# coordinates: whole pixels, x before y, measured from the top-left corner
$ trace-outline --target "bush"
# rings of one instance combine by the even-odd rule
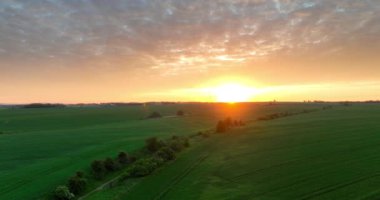
[[[75,176],[71,177],[68,182],[68,187],[69,189],[73,194],[77,195],[81,193],[86,189],[87,181],[84,177],[84,174],[81,172],[77,172]]]
[[[184,148],[185,147],[187,147],[185,148],[190,147],[190,143],[188,138],[184,138],[183,141]]]
[[[210,135],[209,134],[205,132],[205,133],[202,134],[203,139],[204,138],[208,138]]]
[[[130,163],[134,163],[137,159],[137,157],[135,156],[130,156]]]
[[[124,181],[129,178],[131,177],[131,175],[129,171],[126,172],[123,173],[123,175],[122,173],[119,179],[117,180],[120,182]]]
[[[159,158],[145,158],[147,159],[142,159],[135,162],[129,170],[128,173],[133,177],[141,177],[146,176],[150,174],[161,165],[163,164],[163,160]]]
[[[155,137],[151,137],[153,138],[148,138],[146,141],[146,148],[152,153],[153,153],[159,150],[163,145],[162,141],[160,141]]]
[[[66,186],[59,186],[55,189],[54,194],[54,198],[57,200],[71,200],[75,198],[75,195],[68,190],[70,189]]]
[[[157,151],[155,155],[156,155],[156,157],[163,159],[165,161],[174,160],[176,157],[175,153],[172,149],[167,147],[164,147],[162,148],[158,151]]]
[[[174,135],[174,137],[173,135],[171,139],[174,140],[178,140],[179,138],[179,137]]]
[[[104,162],[99,160],[96,160],[92,162],[91,166],[92,172],[95,178],[98,179],[102,179],[104,177],[106,170],[104,164]]]
[[[130,163],[130,156],[125,152],[120,152],[118,155],[117,159],[120,164],[125,165],[129,163]]]
[[[104,162],[104,166],[107,171],[112,172],[116,170],[117,170],[118,167],[114,160],[111,158],[106,158]]]
[[[182,151],[184,148],[184,146],[181,140],[173,140],[175,141],[171,141],[169,144],[169,146],[173,151],[178,152]]]
[[[75,175],[76,176],[82,178],[84,178],[84,172],[80,171],[77,171]]]
[[[155,112],[151,113],[148,117],[149,118],[160,118],[163,116],[161,114],[157,112]]]

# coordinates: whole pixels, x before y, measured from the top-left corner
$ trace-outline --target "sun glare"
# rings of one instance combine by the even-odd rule
[[[225,84],[214,88],[212,91],[215,97],[217,102],[226,102],[231,103],[242,102],[246,102],[250,100],[254,93],[254,89],[249,87],[244,86],[239,84],[232,83],[230,84]]]

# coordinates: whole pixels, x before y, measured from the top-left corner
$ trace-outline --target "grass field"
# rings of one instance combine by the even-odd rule
[[[155,199],[176,200],[197,199],[212,200],[227,199],[231,200],[250,199],[270,200],[289,199],[377,199],[380,195],[380,169],[380,105],[354,105],[349,107],[337,106],[333,109],[299,115],[268,121],[251,122],[247,127],[234,130],[228,134],[214,136],[193,147],[182,155],[177,161],[154,174],[139,181],[131,180],[120,186],[99,192],[85,199],[95,200],[106,199]]]
[[[115,156],[120,150],[131,151],[141,148],[146,138],[152,136],[164,137],[174,135],[189,134],[215,123],[212,117],[201,114],[203,109],[196,109],[191,105],[164,105],[160,106],[138,106],[116,107],[70,108],[18,109],[6,109],[0,110],[0,131],[4,132],[0,137],[0,199],[34,199],[52,190],[58,185],[65,182],[75,171],[88,168],[92,160],[109,156]],[[170,117],[158,119],[140,120],[153,111],[158,111],[165,116],[173,116],[180,107],[186,110],[201,110],[196,114],[180,118]]]
[[[120,150],[133,151],[142,147],[145,139],[151,136],[166,137],[174,135],[189,135],[201,130],[213,128],[218,120],[227,116],[234,116],[249,121],[247,126],[235,129],[225,135],[215,135],[210,138],[193,141],[192,147],[181,154],[177,160],[168,164],[150,176],[140,179],[128,180],[119,186],[97,192],[85,198],[90,200],[111,199],[342,199],[372,199],[380,194],[378,167],[380,163],[380,123],[380,105],[369,105],[359,104],[347,107],[336,104],[333,109],[321,110],[322,104],[284,104],[271,106],[259,104],[231,105],[224,106],[215,104],[176,104],[168,105],[109,107],[47,108],[41,109],[0,109],[0,129],[4,134],[0,134],[0,199],[36,199],[50,192],[58,185],[63,184],[76,170],[87,170],[92,160],[116,155]],[[318,109],[320,111],[286,117],[268,121],[255,121],[257,117],[280,112],[298,112],[306,109]],[[166,117],[158,119],[142,119],[153,111],[158,111]],[[188,114],[184,117],[172,117],[180,108]]]

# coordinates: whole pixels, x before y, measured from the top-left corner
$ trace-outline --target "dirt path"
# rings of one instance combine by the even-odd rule
[[[102,190],[110,184],[119,179],[122,175],[123,174],[119,175],[112,179],[104,183],[93,190],[89,192],[83,196],[78,198],[78,200],[82,200],[94,193],[98,191]]]

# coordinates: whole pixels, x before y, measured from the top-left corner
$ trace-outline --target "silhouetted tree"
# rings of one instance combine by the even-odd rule
[[[226,118],[224,122],[226,127],[226,129],[227,129],[232,126],[232,121],[230,117],[229,117],[227,118]]]
[[[224,121],[219,121],[217,124],[216,128],[216,132],[219,133],[224,133],[227,129],[226,125]]]

